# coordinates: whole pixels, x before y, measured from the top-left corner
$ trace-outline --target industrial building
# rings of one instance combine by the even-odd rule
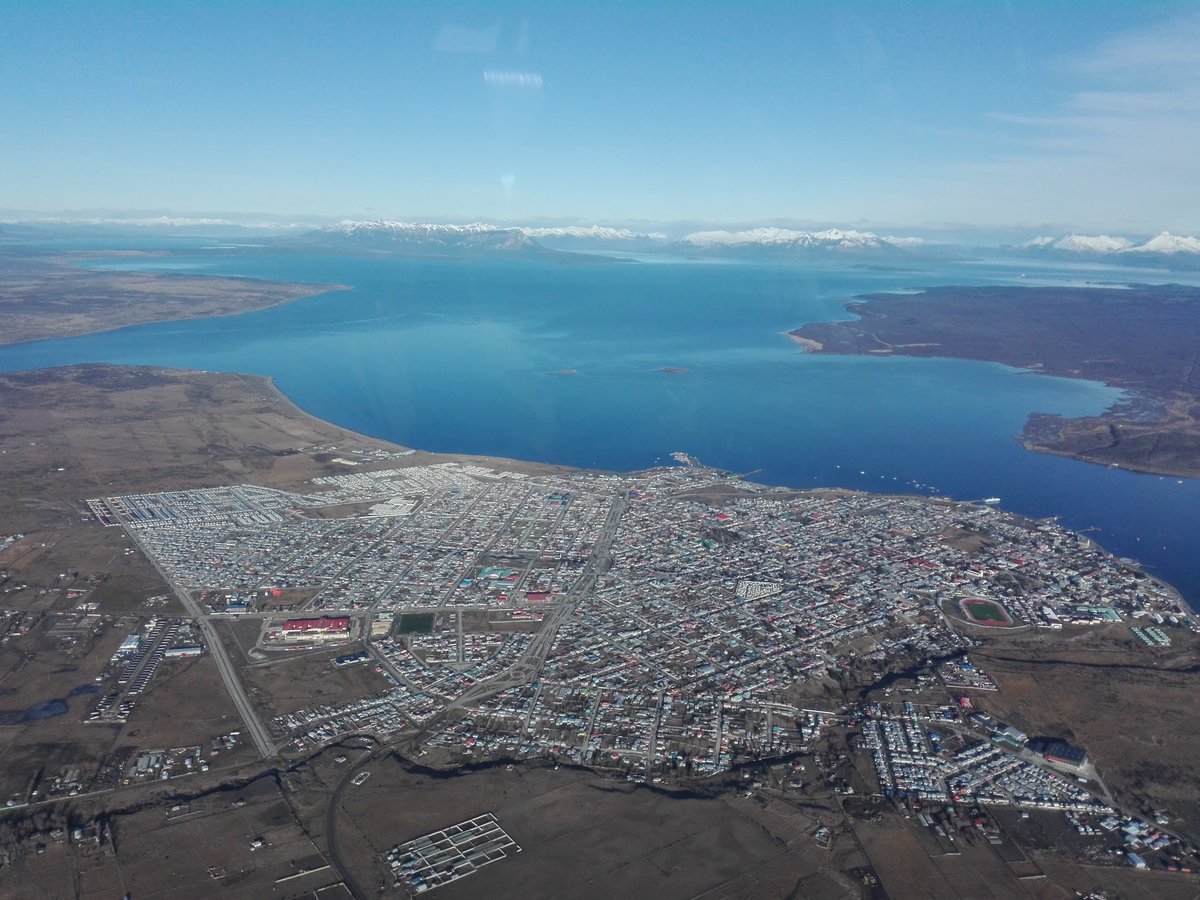
[[[1029,742],[1029,749],[1041,754],[1047,761],[1080,770],[1087,762],[1085,750],[1059,739],[1049,738],[1039,738]]]
[[[338,640],[348,638],[350,631],[350,618],[346,616],[337,617],[321,616],[322,617],[289,619],[283,622],[281,628],[284,640]]]

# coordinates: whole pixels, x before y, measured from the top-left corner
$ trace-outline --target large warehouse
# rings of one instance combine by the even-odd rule
[[[326,640],[343,639],[349,636],[350,628],[350,617],[332,617],[322,616],[314,618],[306,618],[288,619],[282,625],[283,636],[285,640]]]

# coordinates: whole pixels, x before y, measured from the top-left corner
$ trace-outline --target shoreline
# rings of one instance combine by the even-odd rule
[[[582,468],[561,464],[523,460],[514,458],[424,450],[351,430],[307,412],[278,387],[272,376],[238,374],[263,385],[277,398],[284,403],[295,413],[327,427],[337,429],[356,438],[395,449],[412,451],[415,462],[436,459],[447,461],[467,460],[516,471],[531,467],[546,470],[604,475],[629,476],[660,467],[622,471]],[[928,503],[953,506],[977,507],[980,502],[945,496],[932,496],[916,493],[880,492],[835,485],[804,487],[765,484],[739,476],[738,479],[768,490],[803,495],[865,495],[869,496],[915,498]],[[1147,570],[1141,560],[1133,559],[1137,567],[1149,579],[1169,590],[1181,613],[1190,614],[1200,613],[1200,597],[1195,608],[1174,584]],[[1018,521],[1031,524],[1038,521],[1001,506],[993,508]],[[1091,543],[1114,561],[1122,559],[1094,539]],[[696,461],[701,467],[719,471],[724,470]],[[737,496],[733,490],[729,496]]]
[[[482,454],[462,454],[449,451],[427,451],[388,441],[327,423],[336,428],[349,439],[369,441],[373,446],[388,446],[412,449],[421,456],[416,458],[431,460],[439,456],[444,459],[458,459],[483,461],[487,464],[497,464],[507,468],[520,467],[526,470],[535,469],[560,471],[572,468],[549,460],[519,460]],[[207,279],[221,280],[226,284],[238,282],[251,284],[276,285],[298,285],[298,292],[287,296],[281,296],[257,308],[261,309],[282,305],[307,296],[318,296],[327,292],[354,289],[343,285],[306,285],[296,282],[274,282],[231,276],[214,276],[196,276]],[[1023,447],[1037,452],[1101,466],[1111,465],[1106,459],[1096,459],[1081,453],[1040,442],[1032,435],[1019,436]],[[782,332],[804,352],[837,353],[837,349],[832,349],[825,343],[794,332]],[[289,397],[275,382],[272,376],[258,376],[267,379],[267,389],[273,397],[284,400],[288,408],[316,421],[326,422],[306,412]],[[1166,475],[1191,478],[1196,476],[1185,473],[1181,476],[1177,471],[1151,466],[1141,466],[1133,464],[1121,464],[1120,468],[1141,474],[1156,475]],[[906,344],[898,346],[897,353],[916,357],[932,355],[930,350],[943,348]],[[198,320],[221,317],[204,311],[193,311],[186,316],[158,321],[171,321]],[[1173,575],[1182,584],[1190,586],[1194,581],[1183,571],[1174,571],[1177,567],[1172,567]],[[85,333],[99,333],[129,327],[134,323],[127,325],[116,325],[106,328],[94,328]],[[168,281],[177,276],[165,275],[153,275],[156,280]],[[1122,547],[1122,551],[1135,556],[1138,548]],[[1070,506],[1055,508],[1056,512],[1070,514]],[[237,312],[224,315],[239,315],[243,313]],[[587,469],[591,471],[605,471],[601,469]],[[338,302],[332,299],[324,302]],[[928,496],[921,493],[914,496]],[[84,272],[94,272],[83,268]]]
[[[221,313],[202,313],[134,321],[109,327],[101,327],[78,331],[17,340],[8,340],[0,335],[0,347],[14,347],[48,341],[65,340],[93,335],[110,333],[133,327],[208,319],[225,319],[261,311],[328,292],[336,292],[353,290],[353,286],[343,285],[324,286],[314,285],[312,290],[295,294],[264,305],[258,306],[235,312]],[[287,284],[247,278],[245,281],[271,285]],[[213,276],[224,278],[228,276]]]
[[[793,331],[782,332],[788,338],[798,345],[806,352],[818,352],[823,350],[825,345],[821,342],[817,340],[801,336]]]
[[[1024,449],[1143,474],[1192,479],[1200,479],[1200,395],[1189,386],[1187,329],[1200,318],[1195,311],[1199,288],[1168,284],[1133,286],[1115,299],[1106,288],[942,285],[911,294],[863,293],[842,301],[856,319],[805,323],[784,333],[807,352],[847,356],[899,355],[917,359],[969,360],[996,363],[1027,372],[1098,383],[1126,394],[1096,415],[1071,417],[1031,410],[1018,437]],[[1063,319],[1077,324],[1064,330]]]
[[[339,467],[323,463],[317,454],[296,451],[328,444],[404,453],[401,459],[391,458],[387,465],[403,467],[457,462],[528,474],[576,472],[605,476],[629,475],[660,468],[655,466],[623,472],[496,456],[426,450],[349,429],[309,412],[295,402],[267,375],[95,363],[0,373],[0,393],[7,389],[3,382],[28,382],[17,389],[36,394],[38,384],[78,385],[80,391],[100,391],[111,399],[127,388],[154,388],[157,381],[193,388],[208,400],[222,394],[237,399],[234,408],[226,408],[221,400],[213,410],[186,412],[193,399],[154,414],[186,418],[202,415],[201,427],[211,428],[223,422],[230,426],[223,442],[236,462],[235,468],[208,465],[203,479],[144,472],[118,492],[139,492],[203,486],[241,481],[299,490],[313,475],[340,473]],[[747,479],[758,488],[781,493],[825,495],[838,494],[914,498],[929,504],[974,507],[976,501],[917,493],[881,492],[837,485],[803,486],[771,485]],[[1200,611],[1200,596],[1196,604],[1171,581],[1137,558],[1133,563],[1150,578],[1168,587],[1180,611],[1190,614]],[[738,493],[728,486],[701,492],[693,499],[718,504]],[[72,504],[103,489],[97,487],[80,489],[58,500]],[[262,427],[263,400],[272,406],[266,424],[272,431],[270,441],[255,430]],[[16,479],[25,475],[13,467],[19,460],[9,455],[8,474]],[[999,507],[999,511],[1020,521],[1036,521],[1018,512]],[[1119,561],[1122,557],[1093,541],[1106,556]],[[119,460],[100,460],[114,467],[114,476],[120,468]],[[192,452],[199,458],[207,456],[199,443]],[[33,438],[53,437],[53,433],[28,433]],[[114,426],[129,420],[118,416]],[[274,455],[274,463],[261,456]],[[241,392],[230,384],[242,384]]]
[[[525,470],[567,472],[584,472],[602,475],[615,475],[619,473],[601,469],[583,468],[556,463],[486,455],[426,450],[353,430],[307,411],[286,394],[276,383],[273,376],[242,373],[230,373],[260,385],[266,389],[276,401],[283,403],[293,415],[299,416],[327,429],[335,429],[345,435],[362,442],[377,445],[386,450],[407,452],[412,454],[405,459],[413,459],[416,464],[426,463],[433,459],[448,461],[469,461],[517,471]],[[187,372],[190,370],[164,369],[173,372]]]
[[[80,264],[99,254],[73,251],[54,256],[0,256],[8,266],[0,272],[0,317],[7,318],[9,327],[0,336],[0,346],[8,347],[112,332],[134,326],[232,317],[271,308],[321,294],[354,290],[352,285],[280,281],[242,276],[97,269]],[[60,313],[57,304],[86,297],[79,309]]]

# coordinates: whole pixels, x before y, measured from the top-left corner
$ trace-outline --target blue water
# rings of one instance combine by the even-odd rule
[[[33,721],[60,716],[68,712],[69,707],[66,701],[61,699],[51,699],[30,707],[25,713],[25,721]]]
[[[882,491],[933,492],[964,499],[1001,496],[1005,508],[1031,516],[1059,515],[1072,528],[1087,529],[1111,551],[1139,559],[1196,603],[1200,598],[1200,569],[1194,562],[1200,523],[1200,483],[1115,470],[1025,451],[1016,440],[1029,411],[1095,415],[1121,395],[1104,385],[1037,375],[994,364],[941,360],[804,355],[783,333],[806,322],[848,318],[841,301],[862,292],[915,289],[936,284],[1034,283],[1041,284],[1160,280],[1147,271],[1079,266],[1017,269],[1005,262],[958,263],[907,271],[688,263],[563,265],[522,261],[459,262],[271,255],[214,246],[191,254],[103,263],[107,267],[236,275],[351,285],[353,290],[320,295],[239,317],[147,326],[65,340],[0,348],[0,371],[92,361],[264,373],[305,410],[349,428],[427,450],[497,455],[616,470],[648,467],[678,449],[767,483],[797,486],[837,485]],[[664,374],[664,367],[686,368],[686,374]]]

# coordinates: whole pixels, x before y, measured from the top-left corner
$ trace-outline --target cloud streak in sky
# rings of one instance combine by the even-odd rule
[[[485,70],[482,75],[485,83],[492,87],[520,89],[527,90],[541,90],[544,84],[542,76],[536,72],[507,71],[503,70]]]
[[[1200,179],[1196,175],[1196,154],[1200,139],[1200,15],[1190,15],[1162,25],[1115,36],[1089,52],[1060,62],[1059,67],[1075,86],[1052,110],[990,112],[986,118],[1004,128],[1007,151],[960,166],[958,171],[981,205],[1019,217],[1020,206],[1044,206],[1044,197],[1054,197],[1063,222],[1084,221],[1116,228],[1161,228],[1195,229],[1200,223]],[[1122,210],[1138,210],[1139,221],[1125,220]]]
[[[1200,75],[1200,14],[1192,13],[1151,27],[1139,29],[1115,36],[1101,43],[1094,52],[1068,61],[1068,66],[1080,72],[1096,76],[1121,76],[1133,73],[1190,75],[1194,82]]]

